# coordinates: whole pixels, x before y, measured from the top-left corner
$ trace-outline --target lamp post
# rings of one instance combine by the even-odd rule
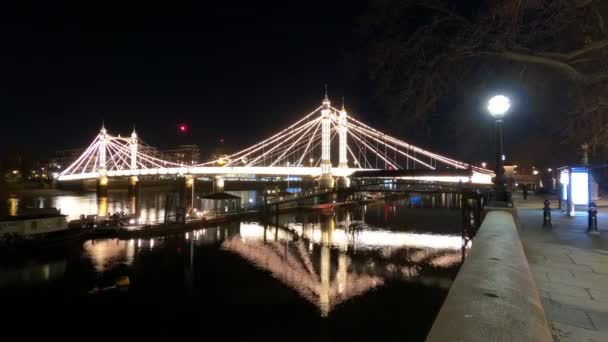
[[[495,201],[506,202],[509,200],[505,186],[504,171],[504,160],[502,134],[502,126],[503,118],[510,108],[511,106],[510,99],[502,95],[498,95],[493,97],[489,100],[487,108],[491,115],[495,118],[496,126],[496,168],[495,170],[496,176],[494,180],[495,186]]]

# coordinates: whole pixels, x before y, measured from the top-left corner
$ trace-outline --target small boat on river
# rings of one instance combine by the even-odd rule
[[[18,212],[17,216],[11,216],[0,218],[0,247],[40,246],[60,242],[79,237],[84,234],[87,230],[79,228],[69,228],[67,220],[67,216],[60,213],[59,209],[53,208],[24,208]]]
[[[319,204],[313,205],[310,207],[312,210],[331,211],[335,209],[336,205],[335,203],[325,203],[323,204]]]

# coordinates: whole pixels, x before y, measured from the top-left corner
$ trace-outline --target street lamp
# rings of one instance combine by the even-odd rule
[[[504,172],[504,168],[502,132],[502,126],[503,118],[510,108],[511,104],[510,99],[503,95],[498,95],[493,97],[489,100],[487,109],[491,115],[495,118],[496,126],[496,171],[495,169],[496,176],[494,181],[495,185],[495,201],[508,202],[508,196],[505,187]]]
[[[486,168],[486,164],[487,166],[486,162],[482,162],[481,164],[482,168]]]

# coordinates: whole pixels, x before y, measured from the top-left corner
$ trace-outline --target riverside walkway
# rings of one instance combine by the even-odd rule
[[[519,220],[520,237],[544,307],[545,315],[551,326],[555,341],[608,341],[608,202],[598,201],[599,208],[598,219],[599,235],[591,235],[587,233],[587,214],[583,210],[574,217],[568,217],[557,209],[557,198],[547,197],[551,201],[553,228],[542,228],[542,209],[545,196],[529,196],[525,202],[520,193],[514,193],[513,197]]]

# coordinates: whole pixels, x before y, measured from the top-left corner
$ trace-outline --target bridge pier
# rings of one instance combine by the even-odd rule
[[[137,176],[133,176],[129,177],[129,182],[128,193],[130,197],[132,196],[136,196],[139,192],[139,180]]]
[[[322,174],[318,181],[319,183],[319,188],[322,189],[332,189],[334,186],[334,180],[332,176],[324,174],[323,176]]]
[[[129,214],[130,214],[136,219],[140,218],[139,217],[138,204],[137,196],[135,195],[131,195],[129,199]]]
[[[351,182],[350,178],[346,177],[339,177],[337,178],[336,187],[339,189],[345,189],[350,188]]]
[[[99,194],[98,193],[97,200],[97,216],[100,218],[106,218],[108,215],[108,200],[107,196],[99,196]]]
[[[107,176],[100,176],[97,181],[97,197],[107,197],[108,193],[108,184],[109,180],[108,180]]]
[[[194,205],[194,188],[195,178],[191,175],[185,175],[185,189],[184,200],[185,206],[187,213],[191,211],[193,209]]]
[[[224,180],[222,176],[216,176],[214,180],[213,187],[213,192],[224,192]]]

